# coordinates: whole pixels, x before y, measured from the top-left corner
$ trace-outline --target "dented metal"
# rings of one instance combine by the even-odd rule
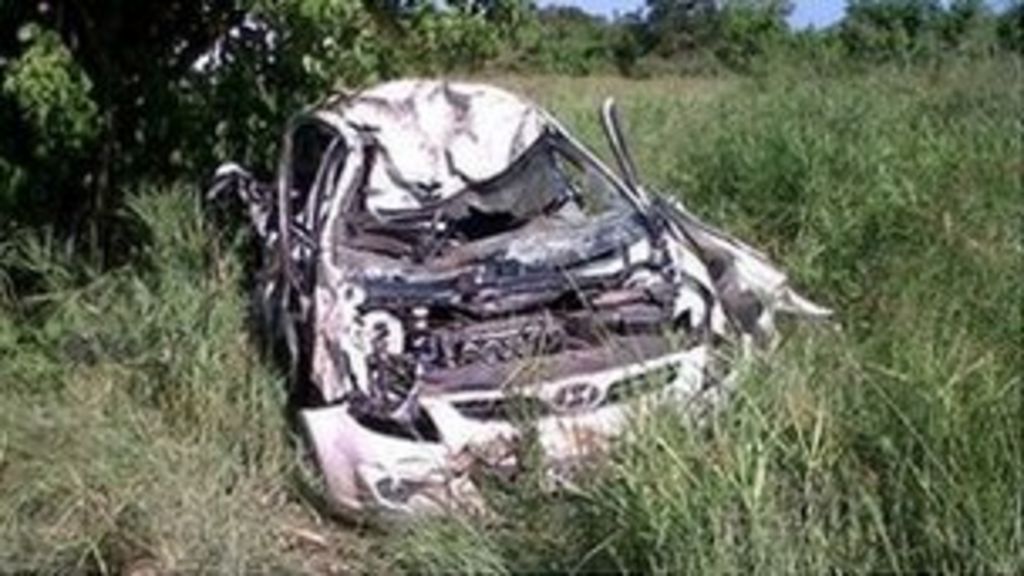
[[[236,165],[220,169],[215,188],[234,187],[247,204],[253,227],[265,247],[259,294],[272,333],[288,345],[294,387],[307,402],[301,415],[332,500],[345,510],[415,513],[481,506],[473,469],[515,470],[524,429],[532,429],[552,471],[596,454],[622,429],[633,398],[668,397],[684,401],[718,396],[722,380],[709,365],[730,342],[771,340],[777,312],[819,317],[829,313],[791,291],[785,274],[755,249],[699,220],[678,203],[643,189],[610,102],[602,117],[619,172],[610,169],[547,113],[526,100],[487,85],[402,80],[332,101],[297,117],[287,129],[276,185],[261,184]]]

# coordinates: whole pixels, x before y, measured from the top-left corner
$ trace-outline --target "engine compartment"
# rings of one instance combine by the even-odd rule
[[[707,317],[694,318],[700,311],[680,305],[680,291],[690,291],[690,300],[702,298],[695,283],[686,283],[675,266],[665,243],[653,236],[635,214],[624,210],[589,219],[534,222],[513,231],[457,244],[425,263],[412,263],[386,256],[340,250],[337,258],[349,263],[351,275],[362,291],[356,311],[362,325],[360,348],[366,366],[364,391],[383,414],[396,411],[413,395],[427,396],[490,390],[504,390],[643,361],[689,346],[707,335]]]
[[[541,133],[503,172],[482,181],[468,181],[448,198],[431,198],[429,185],[411,187],[424,196],[418,208],[394,211],[373,208],[374,188],[368,181],[354,186],[348,193],[344,209],[331,228],[327,271],[337,275],[317,281],[329,284],[327,293],[340,293],[345,311],[341,333],[324,335],[335,365],[342,367],[330,377],[348,379],[349,395],[359,395],[361,408],[383,418],[402,418],[418,397],[475,391],[508,390],[558,378],[649,360],[707,336],[712,297],[696,278],[687,278],[674,256],[668,230],[624,201],[614,182],[566,139],[554,131]],[[370,170],[388,160],[370,152],[363,156]],[[326,297],[326,306],[340,298]]]

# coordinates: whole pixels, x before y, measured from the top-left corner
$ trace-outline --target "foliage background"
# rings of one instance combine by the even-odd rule
[[[981,0],[852,0],[841,23],[821,32],[790,30],[785,21],[793,6],[785,0],[650,0],[644,9],[610,21],[567,7],[538,8],[524,0],[377,1],[351,0],[216,0],[156,2],[43,0],[38,2],[2,1],[0,27],[0,129],[8,135],[0,150],[0,227],[46,228],[68,243],[69,251],[87,255],[97,266],[113,263],[134,240],[119,217],[127,190],[142,182],[196,181],[206,177],[218,162],[228,158],[266,169],[274,163],[276,129],[290,114],[330,92],[404,75],[469,74],[510,72],[568,74],[619,73],[629,75],[759,73],[785,62],[818,63],[830,70],[869,65],[909,65],[1023,50],[1024,3],[1016,1],[997,14]]]

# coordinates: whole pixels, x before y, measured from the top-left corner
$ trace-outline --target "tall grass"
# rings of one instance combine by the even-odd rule
[[[678,97],[650,83],[624,98],[633,147],[649,180],[658,188],[678,193],[697,211],[765,247],[788,267],[801,287],[839,312],[832,328],[794,327],[781,350],[750,367],[731,406],[700,427],[670,409],[638,417],[633,433],[616,447],[611,459],[587,478],[580,493],[537,502],[537,491],[525,486],[521,497],[501,500],[500,522],[484,527],[465,520],[448,520],[410,528],[394,556],[402,566],[435,572],[592,571],[692,573],[963,570],[1014,574],[1024,569],[1024,320],[1024,214],[1021,71],[1014,62],[918,73],[883,72],[841,79],[786,76],[743,82],[710,99]],[[546,100],[594,138],[597,126],[574,103],[570,85],[554,86]]]
[[[42,239],[0,243],[0,260],[36,289],[14,300],[0,280],[0,565],[4,570],[89,571],[148,567],[177,572],[315,571],[511,572],[528,571],[706,572],[952,569],[1012,573],[1024,570],[1024,318],[1024,217],[1021,68],[1012,61],[981,65],[824,78],[786,73],[753,80],[629,82],[611,79],[501,79],[537,97],[592,143],[601,141],[594,111],[603,93],[618,95],[641,168],[652,187],[680,195],[695,211],[765,248],[785,265],[805,292],[839,312],[832,327],[787,326],[783,347],[747,366],[733,403],[699,426],[669,407],[639,416],[631,433],[571,493],[549,494],[536,473],[514,486],[491,487],[494,516],[418,522],[389,535],[370,534],[323,520],[295,483],[301,469],[284,411],[281,376],[263,360],[250,340],[240,238],[209,224],[192,190],[153,190],[135,196],[129,214],[147,238],[125,268],[102,274],[82,269]]]
[[[306,509],[290,480],[297,464],[284,415],[283,383],[251,344],[246,321],[247,302],[236,238],[220,233],[203,218],[197,195],[176,189],[150,191],[133,199],[128,216],[138,221],[147,241],[129,267],[98,276],[61,259],[54,248],[39,240],[18,241],[6,250],[8,265],[34,278],[39,292],[3,306],[0,323],[0,565],[4,571],[111,571],[147,567],[170,572],[243,572],[309,565],[307,533],[317,516]],[[316,550],[328,544],[312,537]]]

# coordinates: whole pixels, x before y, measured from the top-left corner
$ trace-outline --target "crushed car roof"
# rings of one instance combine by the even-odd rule
[[[471,183],[485,181],[498,175],[518,159],[544,132],[548,116],[531,102],[499,88],[482,84],[441,82],[420,80],[401,80],[387,83],[345,98],[334,99],[317,114],[335,125],[342,124],[372,138],[384,154],[371,168],[366,189],[371,210],[395,210],[420,208],[424,202],[442,200],[452,197]]]

